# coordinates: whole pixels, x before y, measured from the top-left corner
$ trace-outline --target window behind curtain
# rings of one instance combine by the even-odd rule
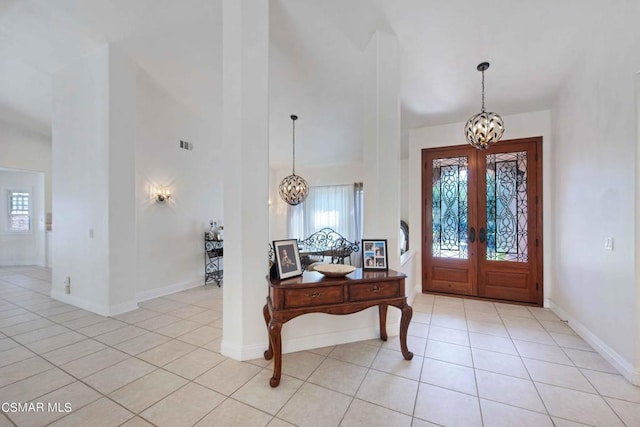
[[[358,231],[356,227],[356,222],[361,229],[361,220],[355,220],[362,215],[359,211],[356,215],[356,210],[361,210],[361,203],[356,203],[357,193],[361,199],[362,190],[360,186],[359,194],[354,188],[354,184],[348,185],[326,186],[311,186],[307,199],[302,204],[290,207],[289,226],[289,233],[291,238],[303,239],[315,232],[325,227],[329,227],[351,241],[359,241]]]
[[[7,231],[12,232],[28,232],[30,229],[30,193],[23,191],[10,191],[8,193],[8,212],[9,214]]]

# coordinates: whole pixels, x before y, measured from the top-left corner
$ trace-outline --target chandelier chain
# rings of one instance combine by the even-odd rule
[[[295,119],[293,119],[292,122],[293,123],[292,130],[293,149],[293,163],[292,161],[293,167],[293,173],[291,174],[295,175]]]
[[[482,74],[482,105],[481,112],[485,112],[485,73],[483,69]]]

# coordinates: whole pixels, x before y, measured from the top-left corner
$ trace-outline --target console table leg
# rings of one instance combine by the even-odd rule
[[[380,339],[384,341],[387,341],[386,323],[387,311],[387,307],[389,307],[385,304],[381,304],[377,307],[379,308],[379,312],[380,334]]]
[[[400,329],[400,341],[401,349],[404,359],[411,360],[414,354],[408,350],[407,343],[407,336],[408,328],[412,315],[413,311],[411,305],[405,304],[400,311],[402,311]]]
[[[270,387],[277,387],[279,384],[281,376],[282,358],[281,335],[281,328],[282,324],[280,322],[276,322],[271,319],[268,327],[270,342],[270,347],[272,348],[274,357],[274,372],[272,377],[270,380]]]
[[[263,309],[263,314],[268,332],[269,332],[269,325],[271,318],[268,307],[268,303],[267,305],[266,303]],[[264,357],[266,360],[270,360],[273,356],[273,349],[270,336],[269,337],[269,347],[264,353]]]

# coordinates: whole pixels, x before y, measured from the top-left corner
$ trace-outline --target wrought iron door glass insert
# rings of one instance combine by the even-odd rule
[[[432,203],[432,229],[433,235],[432,252],[433,256],[445,258],[468,259],[467,241],[468,227],[468,212],[467,183],[468,157],[455,157],[456,158],[433,159]]]
[[[492,261],[528,262],[528,247],[527,228],[528,212],[527,189],[527,152],[500,153],[487,156],[486,184],[487,198],[487,240],[486,259]]]

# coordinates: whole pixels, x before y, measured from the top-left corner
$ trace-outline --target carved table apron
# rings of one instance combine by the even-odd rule
[[[305,273],[301,276],[280,281],[276,279],[269,280],[269,294],[263,312],[269,335],[269,348],[263,355],[268,360],[275,356],[273,377],[269,380],[271,387],[277,387],[280,383],[282,364],[282,353],[281,330],[283,324],[296,317],[307,313],[350,314],[375,306],[379,307],[380,339],[387,341],[386,325],[387,307],[392,306],[401,309],[400,336],[400,345],[403,357],[410,361],[414,355],[407,348],[406,340],[408,327],[412,316],[412,308],[406,303],[405,288],[405,275],[392,270],[384,271],[364,271],[360,268],[344,277],[331,278],[314,271]]]

